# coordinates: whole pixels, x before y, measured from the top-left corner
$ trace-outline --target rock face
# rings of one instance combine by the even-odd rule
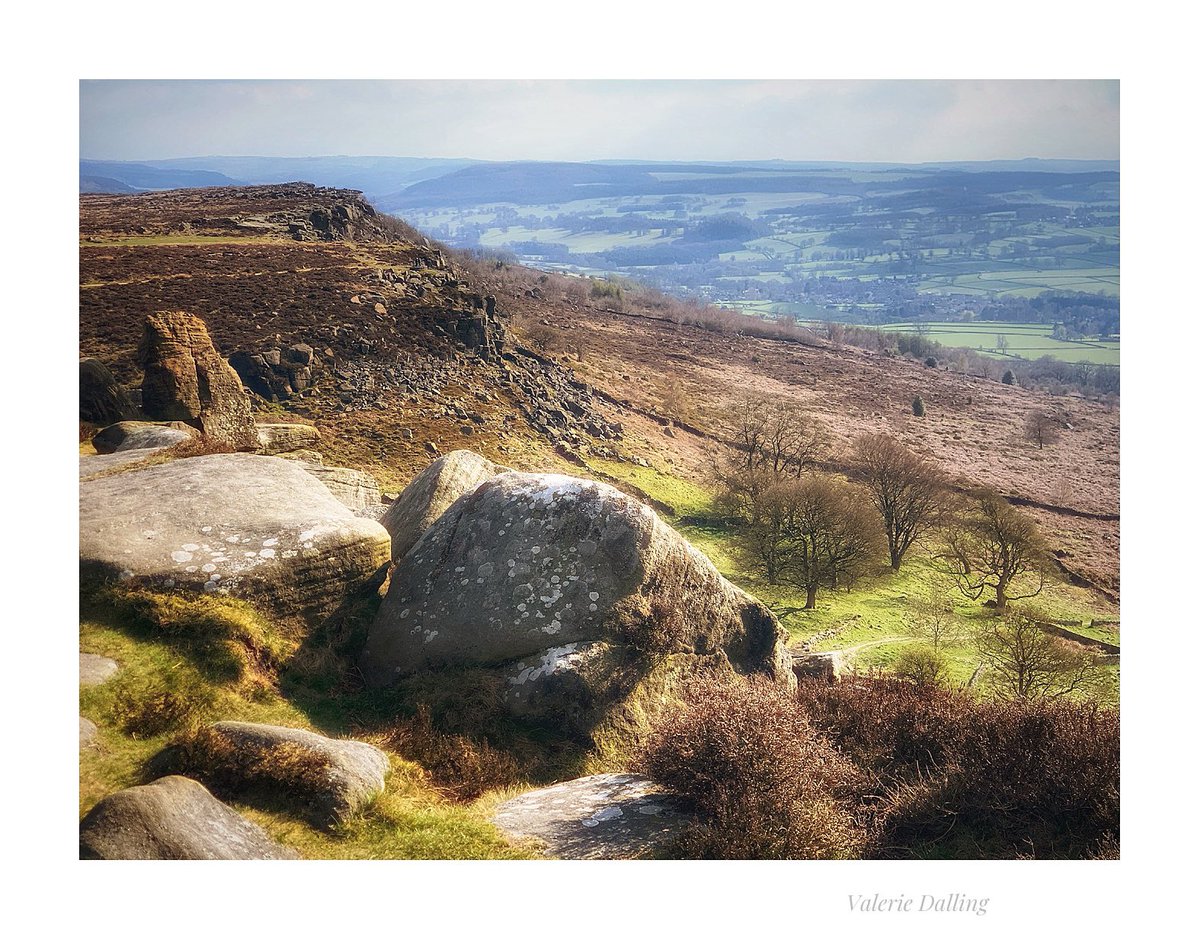
[[[238,449],[252,450],[258,447],[258,436],[251,416],[249,399],[236,372],[216,352],[203,321],[187,313],[176,311],[152,314],[147,319],[137,361],[145,372],[142,387],[142,407],[148,417],[161,420],[178,420],[197,428],[208,438]]]
[[[522,794],[501,804],[493,816],[493,823],[514,840],[537,839],[544,843],[546,855],[563,859],[628,859],[646,856],[675,838],[694,819],[677,800],[662,791],[647,778],[639,775],[610,773],[585,777]]]
[[[319,430],[314,426],[300,424],[287,423],[283,424],[260,424],[256,426],[259,442],[259,452],[266,455],[273,455],[293,452],[299,450],[319,447],[321,439]]]
[[[472,492],[487,479],[508,470],[469,450],[456,450],[435,460],[412,480],[380,520],[392,537],[392,558],[398,559],[406,555],[421,536],[459,497]]]
[[[508,472],[493,477],[456,501],[428,530],[392,573],[390,589],[371,629],[362,662],[369,681],[380,686],[431,665],[510,665],[509,669],[556,673],[599,655],[624,659],[643,670],[657,657],[680,654],[726,663],[740,673],[764,673],[781,682],[794,682],[782,631],[768,609],[724,579],[707,559],[647,507],[607,485],[565,476]]]
[[[329,490],[293,461],[245,454],[222,454],[183,459],[80,483],[80,547],[81,575],[127,578],[157,588],[181,588],[232,595],[266,604],[276,614],[327,614],[353,593],[389,559],[390,539],[378,522],[356,517],[330,494]]]
[[[91,438],[93,446],[99,454],[106,454],[171,446],[188,440],[196,436],[196,430],[178,421],[167,424],[136,421],[122,421],[104,428]]]
[[[229,721],[213,724],[199,739],[193,757],[197,762],[197,770],[214,786],[220,785],[236,789],[257,785],[282,793],[305,804],[322,823],[331,823],[351,816],[384,790],[389,764],[387,756],[378,748],[360,741],[331,739],[303,729]]]
[[[93,654],[79,653],[80,686],[94,686],[102,684],[116,674],[120,667],[118,663],[111,659]]]
[[[266,832],[214,798],[201,784],[181,776],[168,776],[147,785],[132,787],[106,797],[91,810],[80,824],[80,857],[84,859],[204,860],[215,859],[292,859],[298,857],[295,852],[274,842]]]
[[[357,514],[361,514],[381,505],[381,495],[377,482],[369,475],[362,471],[348,468],[328,467],[317,463],[299,462],[299,466],[324,484],[335,499]]]
[[[97,726],[87,718],[80,716],[79,721],[79,745],[81,750],[85,748],[94,747],[98,733]]]
[[[105,365],[96,359],[85,359],[80,361],[80,420],[99,425],[104,425],[135,418],[138,412],[125,389],[117,383],[116,379]]]
[[[311,346],[305,343],[296,343],[284,349],[273,347],[260,353],[240,349],[229,357],[229,364],[237,373],[244,385],[256,394],[269,401],[283,401],[310,388],[316,376],[323,368],[323,363]]]

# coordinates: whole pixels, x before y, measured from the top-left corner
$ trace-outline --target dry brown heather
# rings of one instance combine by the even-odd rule
[[[431,246],[396,225],[369,241],[294,241],[277,225],[263,229],[255,219],[286,219],[308,211],[313,195],[281,187],[257,187],[248,197],[231,190],[81,197],[80,355],[101,358],[124,383],[138,381],[133,356],[147,312],[179,308],[201,315],[222,354],[301,342],[332,351],[339,367],[413,357],[443,374],[444,385],[414,394],[383,388],[372,407],[344,412],[328,373],[306,397],[290,399],[285,408],[321,427],[327,463],[359,467],[375,475],[386,490],[397,490],[428,461],[427,440],[446,450],[465,446],[517,469],[570,467],[518,409],[519,395],[499,379],[498,369],[463,353],[435,329],[451,310],[461,308],[464,292],[493,293],[520,332],[549,334],[551,354],[591,385],[630,407],[601,403],[599,411],[626,428],[621,453],[642,456],[664,471],[701,481],[716,441],[724,435],[718,412],[732,398],[751,391],[794,401],[823,421],[841,449],[861,432],[885,430],[942,463],[951,475],[992,486],[1030,508],[1067,568],[1114,594],[1119,591],[1119,410],[1075,397],[1058,397],[809,338],[803,343],[768,340],[680,325],[653,308],[626,304],[624,314],[599,308],[577,279],[547,277],[517,267],[491,276],[486,266],[430,268]],[[1040,450],[1022,437],[1026,416],[1034,409],[1067,411],[1071,425],[1059,442]],[[400,273],[426,289],[389,301],[384,313],[350,298],[381,287],[381,272]],[[683,401],[687,425],[668,437],[653,416]],[[919,394],[927,415],[915,418],[910,405]],[[478,416],[470,422],[454,414],[456,404]]]

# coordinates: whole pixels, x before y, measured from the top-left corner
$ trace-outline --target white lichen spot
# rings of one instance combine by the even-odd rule
[[[253,558],[257,557],[257,552],[252,551],[248,551],[243,553],[243,557],[248,558]]]
[[[236,544],[240,541],[240,535],[233,535],[225,538],[224,542]]]
[[[189,573],[193,573],[198,570],[197,566],[193,565],[189,565],[184,570]]]
[[[207,534],[211,532],[213,527],[211,526],[205,526],[200,529],[203,533]]]
[[[199,550],[200,546],[194,543],[187,543],[182,546],[183,550],[187,552],[195,552]]]
[[[271,559],[275,557],[276,553],[275,549],[271,548],[263,548],[259,553],[259,557],[267,559]]]
[[[623,810],[618,806],[608,806],[596,812],[588,818],[581,821],[583,826],[593,828],[603,823],[623,816]]]
[[[270,538],[263,541],[262,545],[268,548],[276,546],[278,543],[278,538]]]
[[[534,555],[540,554],[541,550],[541,546],[533,546],[531,550]]]
[[[588,593],[589,599],[594,602],[599,600],[599,596],[600,596],[598,592],[593,591]]]
[[[212,563],[207,563],[201,566],[201,571],[208,573],[216,571],[216,565]]]
[[[173,561],[180,564],[191,561],[194,557],[192,551],[180,550],[171,552],[171,557]]]
[[[593,603],[589,605],[589,611],[591,612],[595,612],[598,610],[598,606],[594,603]]]

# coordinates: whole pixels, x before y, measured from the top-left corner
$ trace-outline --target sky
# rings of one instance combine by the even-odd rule
[[[922,162],[1026,158],[1119,159],[1119,82],[1111,80],[1005,80],[783,81],[487,80],[329,81],[109,80],[80,82],[80,156],[87,159],[150,160],[194,156],[316,156],[333,155],[473,158],[487,160],[788,160]]]

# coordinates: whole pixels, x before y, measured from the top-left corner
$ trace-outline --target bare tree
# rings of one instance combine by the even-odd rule
[[[785,480],[777,484],[782,512],[781,528],[787,537],[788,558],[780,574],[781,580],[803,589],[806,594],[805,610],[815,608],[818,589],[825,585],[850,584],[868,570],[872,562],[882,550],[882,540],[873,515],[855,488],[830,476],[807,474],[799,478]]]
[[[1035,410],[1028,415],[1025,422],[1024,429],[1026,439],[1037,444],[1039,449],[1043,449],[1046,444],[1053,444],[1061,438],[1062,419],[1058,416],[1042,410]]]
[[[1035,522],[1014,508],[993,490],[982,488],[969,495],[955,520],[947,529],[946,550],[940,557],[945,571],[953,576],[961,593],[972,599],[978,599],[989,589],[995,591],[995,609],[998,615],[1005,612],[1009,601],[1037,596],[1044,586],[1048,569],[1046,548]]]
[[[947,645],[953,644],[964,638],[966,632],[961,622],[955,617],[953,606],[949,599],[935,589],[930,590],[912,599],[911,605],[915,613],[915,618],[910,624],[910,629],[913,634],[928,643],[934,651],[939,651]]]
[[[776,474],[799,473],[810,468],[826,449],[826,438],[824,426],[791,403],[761,396],[747,395],[739,398],[726,409],[726,423],[731,428],[735,454],[734,461],[749,469],[767,469]]]
[[[988,680],[997,693],[1008,698],[1055,698],[1094,687],[1100,677],[1100,667],[1096,657],[1082,647],[1045,632],[1034,614],[1013,610],[1006,617],[990,620],[981,626],[975,638],[977,651],[989,669]]]
[[[913,453],[892,437],[881,433],[860,436],[854,443],[853,459],[857,475],[863,480],[881,517],[893,570],[899,571],[903,557],[916,540],[928,532],[940,519],[945,507],[945,483],[942,471],[935,463]]]

